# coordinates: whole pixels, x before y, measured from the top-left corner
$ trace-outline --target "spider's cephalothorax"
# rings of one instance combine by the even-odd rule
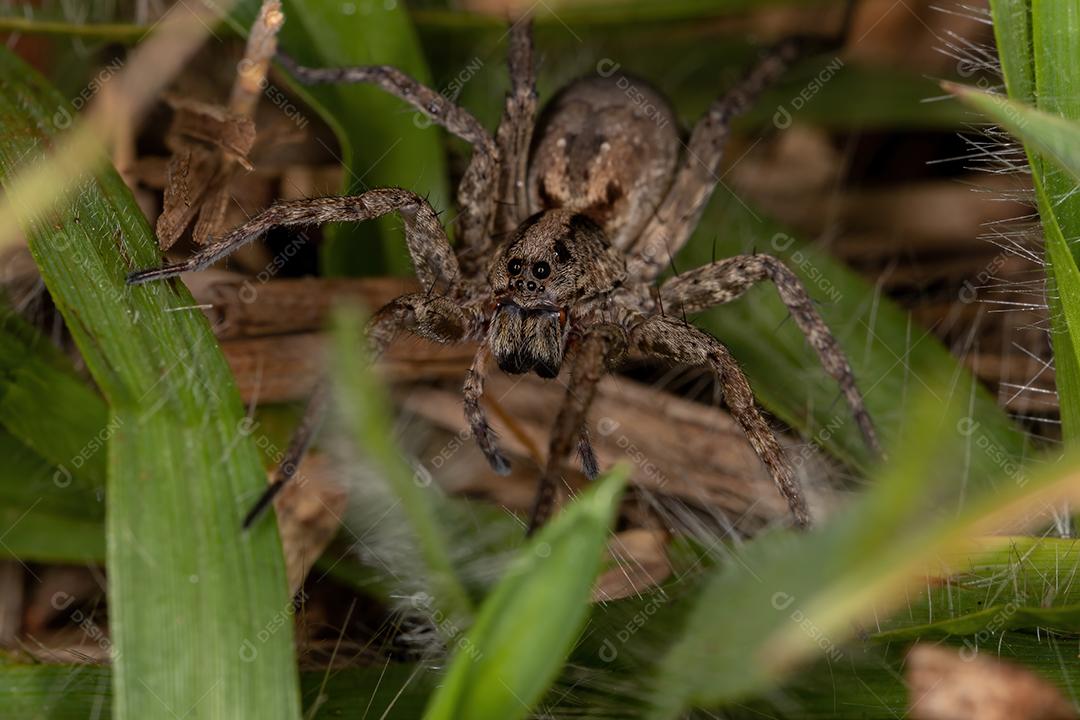
[[[533,214],[518,227],[509,240],[495,255],[487,274],[494,307],[487,338],[488,345],[500,368],[509,373],[535,372],[542,377],[554,378],[560,370],[575,312],[584,307],[587,300],[605,295],[621,284],[626,274],[624,257],[612,248],[600,226],[587,215],[567,209],[551,209]]]
[[[690,237],[715,186],[730,122],[806,50],[834,43],[803,37],[778,42],[732,89],[714,101],[682,146],[670,107],[657,92],[633,77],[608,73],[575,82],[553,99],[537,127],[531,24],[521,20],[512,27],[509,62],[512,87],[494,137],[467,111],[391,66],[312,70],[281,60],[301,82],[370,82],[401,98],[474,147],[458,189],[458,249],[451,248],[437,214],[421,196],[400,188],[373,189],[357,196],[281,201],[182,262],[132,273],[128,282],[138,283],[204,268],[275,226],[366,220],[396,212],[404,220],[406,242],[423,292],[400,296],[374,314],[367,333],[375,356],[403,331],[444,343],[479,341],[479,346],[463,387],[465,414],[476,441],[494,470],[509,470],[481,403],[490,358],[504,371],[554,377],[566,368],[567,393],[554,427],[529,526],[534,529],[550,512],[563,464],[576,446],[588,476],[598,472],[587,429],[587,413],[600,378],[626,354],[669,363],[704,366],[716,374],[728,407],[788,503],[797,526],[809,525],[809,512],[790,464],[756,405],[745,374],[723,344],[683,319],[686,315],[733,300],[759,281],[770,280],[828,373],[836,380],[870,448],[878,449],[875,432],[849,364],[798,277],[774,256],[755,254],[722,259],[659,283],[658,277]],[[244,521],[250,523],[290,478],[311,440],[328,395],[323,383],[317,390],[270,487]],[[850,19],[853,2],[848,0],[844,28]]]

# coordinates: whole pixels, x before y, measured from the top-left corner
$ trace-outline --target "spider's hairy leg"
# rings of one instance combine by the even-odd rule
[[[596,476],[596,460],[585,429],[588,411],[595,396],[597,385],[609,366],[624,353],[627,342],[625,329],[613,323],[601,323],[587,328],[573,355],[566,394],[553,427],[545,469],[539,483],[526,530],[530,535],[548,519],[554,506],[562,465],[576,444],[587,475]]]
[[[498,446],[495,434],[480,403],[484,390],[484,385],[487,363],[490,358],[490,351],[486,343],[480,346],[466,375],[463,391],[465,417],[475,441],[494,471],[501,475],[507,475],[510,470],[510,464]]]
[[[406,332],[431,340],[449,344],[476,337],[483,322],[482,314],[477,309],[465,308],[445,297],[416,293],[398,297],[381,308],[369,321],[366,334],[369,358],[373,361],[379,358],[395,337]],[[272,481],[244,518],[243,527],[248,528],[257,520],[290,480],[295,477],[298,466],[309,448],[325,417],[329,402],[329,384],[324,378],[317,385],[290,440],[284,456],[275,471]]]
[[[460,277],[459,265],[436,214],[427,201],[412,192],[397,188],[379,188],[354,196],[315,198],[278,202],[228,233],[221,239],[207,245],[186,260],[156,268],[136,271],[128,275],[128,284],[136,284],[175,276],[182,273],[204,269],[275,227],[293,227],[332,222],[357,222],[376,218],[397,211],[404,221],[406,241],[418,279],[425,288],[457,284]]]
[[[660,299],[667,310],[675,314],[693,313],[734,300],[759,281],[771,280],[799,328],[817,354],[822,366],[839,385],[868,447],[880,456],[881,449],[873,423],[857,385],[850,364],[841,347],[815,307],[809,294],[800,279],[779,259],[770,255],[758,254],[732,257],[691,270],[669,280],[660,288]]]
[[[805,498],[798,480],[776,437],[756,406],[751,388],[745,375],[726,347],[710,335],[691,325],[667,316],[652,316],[632,328],[629,333],[629,352],[648,358],[657,358],[671,362],[708,367],[715,372],[720,382],[726,403],[731,414],[741,426],[755,452],[767,467],[780,493],[787,502],[796,525],[802,528],[809,528],[811,521]]]
[[[528,199],[526,182],[529,151],[536,120],[537,100],[533,54],[532,18],[523,18],[513,23],[510,30],[510,44],[508,56],[508,67],[511,86],[506,98],[503,114],[496,133],[496,140],[502,162],[499,183],[499,192],[493,229],[496,236],[512,232],[528,213]]]
[[[833,36],[795,36],[780,41],[767,49],[757,63],[730,89],[714,101],[694,128],[685,149],[683,160],[665,197],[635,243],[630,249],[628,264],[631,275],[646,281],[653,280],[668,267],[671,260],[690,238],[720,178],[720,166],[733,119],[742,114],[796,62],[815,53],[840,46],[847,33],[855,0],[848,0],[840,32]]]
[[[473,154],[459,184],[457,197],[461,212],[457,220],[463,251],[470,257],[481,257],[487,253],[490,241],[490,232],[501,167],[499,149],[491,135],[473,115],[441,94],[393,66],[380,65],[332,68],[313,68],[301,66],[287,56],[279,54],[276,59],[300,82],[308,85],[325,84],[371,84],[404,101],[453,134],[471,145]]]

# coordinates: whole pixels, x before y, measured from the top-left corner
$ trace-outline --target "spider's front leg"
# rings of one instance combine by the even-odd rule
[[[457,195],[461,213],[457,220],[461,243],[461,258],[467,272],[472,274],[480,269],[489,250],[497,203],[511,201],[502,194],[501,184],[509,183],[509,191],[516,198],[518,180],[524,173],[523,164],[527,155],[536,103],[532,80],[531,21],[522,20],[511,28],[510,64],[513,83],[504,118],[498,129],[498,143],[472,114],[446,97],[393,66],[379,65],[332,68],[312,68],[302,66],[281,53],[276,58],[296,79],[305,84],[371,84],[402,100],[473,147],[473,154],[460,182]],[[502,159],[501,150],[509,153],[509,166]],[[519,193],[524,194],[524,182]]]
[[[498,201],[493,229],[496,236],[510,233],[526,216],[528,209],[528,198],[526,184],[528,157],[536,120],[537,100],[533,54],[532,23],[531,18],[523,18],[513,24],[510,31],[508,63],[511,86],[506,98],[503,115],[496,133],[496,138],[501,160]]]
[[[586,416],[595,396],[597,384],[607,371],[608,367],[624,354],[627,343],[626,333],[620,326],[610,323],[600,323],[587,329],[578,343],[572,358],[566,394],[552,430],[546,466],[540,480],[528,522],[527,533],[531,534],[548,519],[554,507],[562,465],[576,444],[586,473],[591,478],[597,473],[596,460],[589,442],[586,427]]]
[[[372,219],[394,212],[399,213],[404,221],[406,241],[417,277],[423,287],[432,288],[440,284],[444,287],[455,285],[460,277],[459,265],[436,214],[427,201],[410,191],[398,188],[380,188],[354,196],[313,198],[278,202],[228,233],[219,240],[205,246],[186,260],[165,266],[132,272],[127,279],[129,284],[138,284],[176,276],[182,273],[204,269],[276,227],[294,227],[333,222],[358,222]]]
[[[403,218],[407,245],[420,283],[431,291],[440,286],[455,293],[461,273],[457,260],[434,211],[426,200],[409,191],[395,188],[371,190],[358,196],[318,198],[277,203],[184,261],[132,273],[127,277],[130,284],[143,283],[205,268],[274,227],[291,227],[339,221],[363,221],[397,211]],[[371,320],[368,336],[372,357],[378,357],[397,333],[408,331],[441,342],[453,342],[477,335],[484,320],[479,310],[461,307],[458,302],[430,292],[403,296],[386,305]],[[245,518],[245,527],[254,522],[275,496],[293,477],[325,414],[328,394],[325,382],[321,382],[313,394],[271,484]]]
[[[501,475],[507,475],[510,470],[510,463],[499,448],[496,436],[488,421],[481,402],[484,392],[484,383],[491,355],[487,342],[481,344],[467,373],[463,389],[464,408],[466,419],[476,443],[494,471]],[[595,479],[599,472],[597,461],[586,426],[582,422],[578,444],[578,451],[583,472],[590,480]]]
[[[780,493],[787,501],[796,525],[802,528],[810,527],[811,520],[802,489],[787,458],[776,437],[756,406],[751,388],[745,375],[726,347],[710,335],[691,325],[667,316],[652,316],[632,328],[629,333],[629,351],[647,358],[657,358],[671,362],[708,367],[715,372],[721,385],[726,403],[731,414],[741,426],[755,452],[767,467]]]
[[[781,260],[768,254],[738,256],[712,263],[681,274],[667,281],[660,289],[661,303],[669,312],[691,314],[736,299],[754,284],[764,280],[772,281],[795,322],[817,354],[822,365],[839,385],[866,443],[874,453],[881,455],[881,449],[872,420],[867,410],[850,365],[842,349],[816,308],[803,283]]]

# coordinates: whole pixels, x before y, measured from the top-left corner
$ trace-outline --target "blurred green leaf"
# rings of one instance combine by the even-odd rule
[[[292,89],[304,97],[334,130],[340,145],[345,175],[344,194],[355,194],[374,187],[403,186],[427,197],[437,210],[451,207],[442,131],[403,102],[369,85],[332,85],[305,87],[293,82]],[[430,84],[430,73],[403,3],[367,0],[345,3],[315,3],[286,0],[283,4],[286,21],[280,33],[281,49],[302,64],[317,67],[337,67],[376,64],[391,64],[426,84]],[[331,226],[320,250],[324,272],[331,275],[388,274],[410,275],[412,270],[399,222],[389,217],[366,223]],[[260,5],[254,0],[245,0],[233,13],[239,27],[249,27]]]
[[[43,458],[59,466],[66,475],[77,477],[82,485],[102,484],[105,476],[105,442],[107,433],[108,413],[104,402],[75,372],[70,361],[7,306],[0,304],[0,424]]]
[[[905,425],[906,437],[889,449],[894,460],[885,467],[871,489],[822,529],[802,534],[784,530],[755,538],[714,572],[688,616],[680,638],[659,662],[657,675],[650,680],[654,718],[674,717],[688,707],[709,707],[736,702],[778,683],[797,661],[831,652],[853,632],[850,623],[870,603],[889,597],[889,592],[903,589],[903,580],[925,556],[925,542],[940,535],[942,508],[953,506],[962,484],[953,469],[962,453],[963,436],[954,429],[960,414],[955,405],[948,409],[926,391]]]
[[[447,622],[456,627],[468,626],[472,620],[472,604],[460,582],[450,558],[447,533],[435,511],[425,483],[418,482],[416,473],[404,462],[391,431],[393,415],[381,381],[371,368],[361,335],[362,316],[357,312],[342,310],[334,319],[334,379],[341,397],[337,407],[349,436],[379,470],[396,501],[386,511],[401,515],[408,526],[418,560],[417,565],[422,567],[434,595],[431,600]]]
[[[0,556],[25,562],[82,563],[103,563],[105,558],[104,507],[104,475],[89,483],[67,474],[46,461],[6,431],[0,430],[0,456],[5,460],[0,466]]]
[[[555,676],[571,650],[587,614],[592,587],[601,568],[608,535],[629,470],[621,466],[604,476],[541,529],[521,550],[481,608],[472,629],[458,641],[444,681],[423,716],[429,720],[451,720],[464,717],[480,720],[512,720],[526,717]]]
[[[313,671],[301,673],[300,680],[306,720],[318,720],[357,716],[357,711],[381,720],[413,720],[419,716],[434,684],[435,676],[422,666],[389,663],[378,666],[339,668],[331,672]],[[0,660],[0,702],[6,720],[82,720],[111,717],[113,698],[110,688],[111,668],[98,665],[48,665],[6,664]]]
[[[902,643],[881,644],[854,642],[834,657],[826,658],[796,674],[782,688],[738,707],[725,709],[724,716],[733,720],[758,720],[763,717],[778,717],[802,720],[894,720],[910,716],[911,698],[904,676],[909,645]],[[952,637],[940,643],[959,652],[962,658],[969,659],[981,654],[1028,668],[1063,690],[1067,697],[1074,697],[1074,690],[1080,680],[1080,664],[1069,661],[1075,652],[1075,639],[1045,631],[992,633],[987,637]]]
[[[1076,484],[1080,458],[1076,453],[1032,476],[1006,472],[999,483],[985,483],[973,490],[967,504],[957,513],[957,498],[967,492],[962,474],[955,472],[966,460],[966,424],[956,401],[943,407],[941,390],[925,391],[906,422],[904,439],[890,448],[891,461],[881,469],[872,487],[826,526],[801,536],[785,531],[760,536],[732,553],[706,584],[677,641],[657,665],[658,673],[650,681],[654,705],[653,717],[673,717],[686,708],[730,705],[777,686],[808,658],[821,657],[836,662],[842,658],[841,646],[859,628],[904,608],[924,577],[951,577],[969,570],[994,587],[1005,539],[975,539],[1013,523],[1044,517],[1064,499],[1080,497]],[[973,611],[966,617],[945,618],[952,623],[929,629],[931,635],[1013,626],[1001,615],[1021,610],[1006,603],[1008,609],[988,618]],[[1072,628],[1079,614],[1071,603],[1052,611],[1044,594],[1030,614],[1014,623],[1044,619]],[[995,455],[994,450],[978,445],[971,452]],[[897,637],[915,637],[918,629],[909,626],[910,634],[898,633]],[[1021,576],[1014,572],[1009,581],[1020,587]],[[887,643],[894,637],[887,634],[873,640]],[[1023,571],[1039,573],[1036,566]]]
[[[289,612],[279,538],[272,522],[241,535],[242,513],[266,484],[254,446],[239,430],[243,411],[234,383],[205,319],[181,283],[162,283],[131,289],[124,283],[127,271],[160,263],[153,234],[120,177],[109,168],[90,176],[58,178],[56,192],[70,191],[69,201],[42,216],[19,219],[49,291],[109,406],[107,549],[110,625],[115,646],[115,717],[153,717],[167,711],[224,716],[298,717],[299,698],[290,632],[263,633]],[[52,118],[65,99],[7,51],[0,53],[0,172],[6,193],[19,183],[19,172],[35,164],[54,143]]]
[[[1080,124],[1039,110],[1027,104],[998,95],[947,82],[945,88],[987,116],[1072,175],[1075,181],[1080,182]]]
[[[983,538],[978,552],[957,558],[946,558],[947,564],[955,568],[952,573],[927,575],[925,590],[909,602],[906,607],[888,617],[881,613],[877,626],[871,629],[869,637],[874,643],[924,638],[935,639],[953,635],[976,635],[985,630],[984,644],[1001,631],[1020,628],[1041,628],[1049,631],[1080,632],[1080,584],[1074,581],[1080,571],[1080,548],[1070,539],[999,536]]]

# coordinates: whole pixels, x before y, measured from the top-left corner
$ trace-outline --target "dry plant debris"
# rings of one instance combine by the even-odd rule
[[[967,649],[959,651],[927,644],[919,644],[912,649],[907,658],[906,680],[910,691],[910,715],[913,720],[1070,720],[1077,717],[1076,709],[1063,696],[1060,690],[1025,668]]]

